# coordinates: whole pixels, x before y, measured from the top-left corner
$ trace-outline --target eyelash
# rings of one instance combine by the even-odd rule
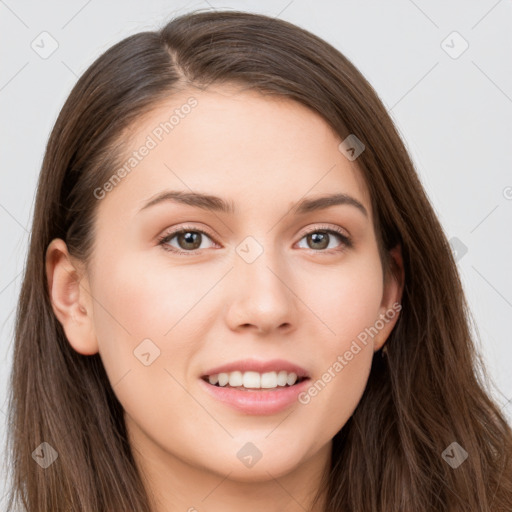
[[[177,235],[187,232],[196,232],[206,235],[216,243],[213,236],[209,234],[209,233],[191,226],[183,226],[176,230],[159,237],[158,244],[165,250],[172,253],[188,256],[193,256],[198,254],[199,249],[192,251],[185,251],[173,247],[171,248],[166,244]],[[319,226],[314,229],[303,234],[300,240],[311,234],[319,232],[324,232],[337,235],[342,242],[342,247],[328,250],[318,250],[310,249],[311,252],[316,253],[324,253],[329,255],[335,253],[340,253],[352,247],[352,240],[342,232],[340,228],[336,228],[325,226]]]

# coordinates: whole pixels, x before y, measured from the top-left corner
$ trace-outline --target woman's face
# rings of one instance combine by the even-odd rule
[[[94,253],[79,296],[89,323],[89,331],[64,326],[72,347],[84,354],[99,352],[115,393],[124,409],[128,431],[133,445],[155,461],[178,460],[241,481],[283,475],[330,448],[330,441],[351,416],[365,390],[374,351],[381,347],[398,318],[393,306],[400,298],[400,288],[393,279],[385,289],[372,217],[370,198],[357,166],[338,147],[342,141],[319,115],[292,101],[225,86],[181,92],[135,125],[124,171],[95,193],[98,197]],[[336,193],[355,199],[317,209],[301,203]],[[218,373],[227,373],[233,388],[245,383],[249,389],[229,389],[205,382]],[[194,199],[195,205],[172,199],[170,192],[216,196],[219,200]],[[282,385],[296,365],[304,371],[308,379],[289,387]],[[234,212],[218,208],[221,198]],[[230,372],[218,371],[218,367],[233,363]],[[391,310],[393,319],[381,317]],[[171,233],[185,228],[183,235]]]

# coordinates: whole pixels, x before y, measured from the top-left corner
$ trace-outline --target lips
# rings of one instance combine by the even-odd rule
[[[199,378],[199,386],[211,397],[217,401],[237,411],[252,415],[269,415],[278,413],[298,403],[297,396],[309,386],[310,376],[307,370],[299,365],[283,359],[261,360],[252,358],[232,362],[210,368]],[[253,389],[248,389],[243,386],[233,387],[227,386],[221,387],[214,381],[221,378],[225,381],[227,376],[231,377],[236,373],[238,380],[237,385],[240,384],[240,377],[243,373],[245,385],[245,375],[257,373],[261,375],[262,381],[267,381],[261,388],[256,386],[252,379],[256,375],[252,375],[247,384]],[[279,375],[287,373],[290,378],[290,385],[270,387],[276,385],[267,378],[274,372]],[[269,386],[268,390],[264,386]]]
[[[291,386],[282,387],[271,389],[247,389],[243,390],[239,388],[221,387],[212,385],[201,378],[198,380],[200,388],[210,397],[218,403],[240,413],[251,415],[270,415],[280,413],[293,406],[299,404],[298,396],[306,390],[311,379],[307,378]]]

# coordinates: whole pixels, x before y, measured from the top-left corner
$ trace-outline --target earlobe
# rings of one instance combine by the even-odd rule
[[[98,345],[94,330],[90,297],[81,283],[82,278],[79,271],[73,263],[65,242],[60,239],[54,239],[48,246],[46,254],[46,272],[50,299],[54,313],[61,324],[68,340],[75,351],[84,355],[91,355],[98,352]]]
[[[389,272],[385,280],[384,292],[381,306],[378,326],[382,328],[374,339],[374,351],[380,350],[384,345],[399,318],[401,307],[401,303],[405,279],[405,275],[402,252],[400,244],[397,244],[394,248],[389,251],[391,259]]]

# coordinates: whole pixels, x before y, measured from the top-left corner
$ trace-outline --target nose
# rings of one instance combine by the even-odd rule
[[[284,333],[293,330],[297,324],[299,298],[294,292],[294,278],[289,268],[270,251],[263,251],[259,257],[250,263],[242,257],[236,258],[235,267],[232,273],[229,307],[227,313],[227,322],[232,330],[252,329],[260,334],[267,334],[277,331]]]

